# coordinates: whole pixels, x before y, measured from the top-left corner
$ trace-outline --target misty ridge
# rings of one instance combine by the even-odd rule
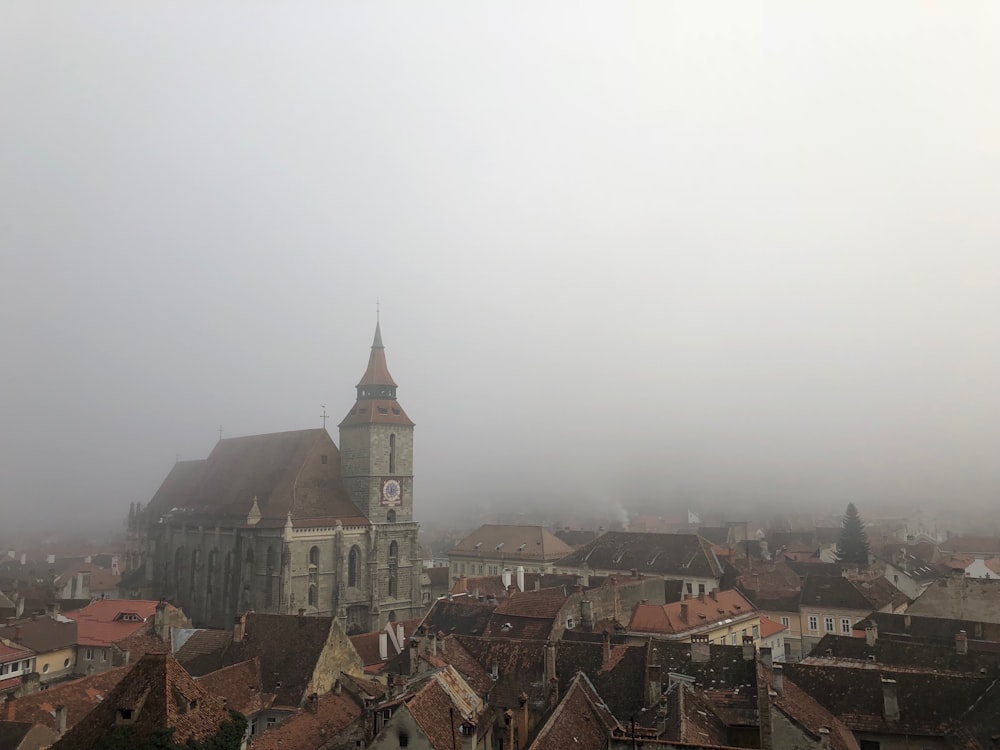
[[[203,459],[224,438],[327,426],[335,440],[367,358],[377,304],[400,400],[415,423],[414,518],[426,527],[468,530],[489,519],[598,527],[696,511],[706,517],[836,525],[849,501],[868,519],[924,512],[944,527],[997,532],[1000,432],[1000,226],[992,198],[1000,192],[999,9],[883,4],[859,14],[844,6],[761,10],[731,2],[721,12],[675,3],[489,8],[447,3],[315,7],[298,14],[256,7],[211,3],[181,13],[150,7],[7,4],[0,12],[0,93],[14,115],[0,119],[0,208],[3,380],[0,395],[0,544],[54,534],[117,535],[132,502],[147,503],[177,460]]]

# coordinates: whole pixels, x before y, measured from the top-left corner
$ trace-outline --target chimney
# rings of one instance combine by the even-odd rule
[[[26,553],[21,553],[20,559],[20,563],[22,566],[26,565],[27,560],[26,559]]]
[[[547,683],[556,680],[556,648],[554,642],[550,641],[545,643],[544,652],[544,660],[545,678]]]
[[[9,627],[15,626],[14,625],[16,621],[16,617],[12,616],[8,616],[6,619],[6,626]]]
[[[680,617],[683,622],[687,623],[689,615],[689,604],[686,602],[682,602],[680,608]]]
[[[904,614],[904,630],[909,632],[911,625],[911,616],[908,614]]]
[[[410,646],[408,650],[409,656],[409,675],[412,676],[418,673],[419,657],[419,641],[416,639],[410,639]]]
[[[820,736],[820,746],[821,750],[827,750],[831,747],[830,740],[830,729],[826,727],[820,727],[818,731]]]
[[[312,693],[308,696],[308,700],[306,706],[306,710],[310,712],[315,714],[317,710],[318,698],[318,693]]]
[[[895,680],[891,679],[882,678],[881,682],[883,691],[884,709],[884,718],[888,721],[898,721],[900,717],[900,712],[897,695],[897,684]]]
[[[67,715],[67,709],[65,705],[60,705],[55,707],[55,718],[57,731],[60,736],[64,735],[66,731]]]
[[[610,633],[605,629],[602,634],[602,642],[603,646],[602,657],[602,666],[607,665],[610,660],[611,654]]]
[[[427,649],[430,656],[436,656],[437,650],[437,639],[435,634],[432,630],[432,632],[428,633],[427,638],[428,645]]]
[[[520,738],[527,738],[528,732],[528,726],[529,716],[528,707],[529,699],[527,693],[523,692],[519,694],[519,705],[521,709],[521,713],[519,731]]]
[[[742,656],[745,661],[754,661],[756,654],[756,649],[753,638],[752,636],[744,636],[742,644]]]
[[[16,557],[16,551],[13,549],[9,549],[7,554],[10,559],[15,559]]]
[[[773,665],[772,674],[772,682],[774,690],[779,696],[783,695],[783,667],[779,664]]]
[[[511,570],[508,568],[504,568],[502,572],[502,583],[505,590],[508,590],[511,584]]]
[[[56,560],[56,556],[53,554],[48,554],[46,560],[47,564],[52,565],[54,564]]]
[[[14,642],[20,642],[23,636],[23,626],[19,624],[15,626],[14,635]]]
[[[233,642],[237,643],[242,641],[245,635],[246,613],[241,614],[236,616],[234,625],[233,636]]]
[[[714,602],[718,602],[717,591],[716,589],[712,589],[709,593],[710,598]]]
[[[442,657],[445,655],[445,635],[442,631],[438,631],[437,636],[438,649]]]
[[[163,642],[167,642],[170,635],[166,617],[166,601],[162,599],[156,605],[154,616],[154,634]]]
[[[691,659],[693,663],[707,663],[710,659],[711,652],[710,647],[710,643],[707,636],[701,635],[691,637]]]
[[[342,684],[340,679],[338,677],[335,681],[332,691],[335,695],[342,695]]]
[[[388,633],[382,630],[379,634],[379,653],[381,661],[386,661],[388,658]]]
[[[773,662],[772,649],[769,647],[761,647],[759,653],[761,662],[768,670],[772,669]]]
[[[17,693],[18,697],[22,697],[36,693],[40,690],[40,674],[37,672],[30,672],[22,677],[22,681],[19,689]]]
[[[865,631],[866,645],[873,648],[877,642],[877,627],[874,622],[866,626]]]
[[[956,653],[963,656],[968,654],[968,640],[966,631],[961,630],[956,634],[955,639]]]
[[[646,706],[649,707],[655,706],[660,700],[662,688],[662,673],[660,664],[648,664],[646,670]]]
[[[516,578],[517,584],[519,591],[524,592],[525,590],[525,581],[524,577],[525,573],[524,567],[519,565],[516,570]]]

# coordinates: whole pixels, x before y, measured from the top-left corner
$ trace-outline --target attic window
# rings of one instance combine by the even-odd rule
[[[198,705],[198,703],[197,699],[191,699],[189,702],[188,708],[192,711],[197,709]]]
[[[120,708],[118,713],[121,720],[126,721],[131,721],[133,717],[133,709],[129,708]]]
[[[397,408],[392,408],[392,413],[395,415],[401,415],[401,410]]]
[[[378,407],[378,413],[383,415],[388,414],[388,409],[385,407]]]
[[[398,736],[398,743],[399,747],[408,747],[409,743],[409,739],[408,734],[401,732]]]
[[[327,464],[328,462],[328,456],[326,455],[321,455],[321,463],[323,464]]]

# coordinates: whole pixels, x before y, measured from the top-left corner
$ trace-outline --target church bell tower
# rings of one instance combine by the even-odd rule
[[[356,402],[339,426],[341,464],[343,481],[355,502],[373,523],[412,522],[413,462],[413,424],[396,399],[397,386],[388,370],[379,322],[377,322],[367,368],[358,385]]]

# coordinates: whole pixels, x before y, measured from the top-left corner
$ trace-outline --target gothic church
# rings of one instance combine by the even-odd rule
[[[164,597],[181,607],[197,626],[230,627],[241,612],[299,613],[334,616],[349,633],[375,630],[389,622],[422,615],[421,562],[413,513],[413,423],[397,401],[395,383],[388,370],[378,323],[367,367],[357,387],[357,400],[340,424],[340,451],[325,428],[221,439],[205,460],[177,462],[145,509],[135,504],[129,514],[126,587],[131,595],[146,598]]]

